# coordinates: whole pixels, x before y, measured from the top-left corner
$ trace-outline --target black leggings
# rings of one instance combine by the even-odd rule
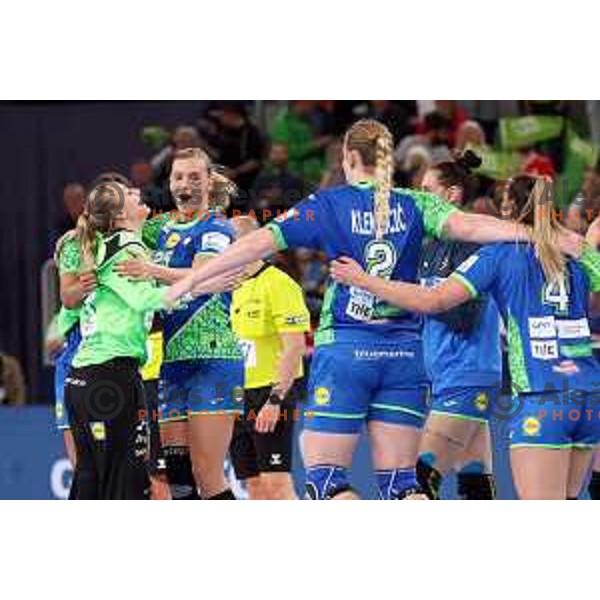
[[[139,367],[137,360],[126,358],[119,358],[97,365],[71,370],[66,380],[65,401],[76,447],[77,462],[69,499],[148,499],[149,483],[147,467],[148,449],[148,427],[143,417],[146,406],[142,382],[138,371]]]

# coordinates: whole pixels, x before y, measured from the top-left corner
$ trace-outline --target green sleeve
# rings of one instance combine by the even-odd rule
[[[592,292],[600,292],[600,252],[597,251],[586,245],[578,261],[587,275],[590,282],[590,288]]]
[[[79,322],[80,314],[80,308],[68,309],[63,306],[60,310],[56,317],[56,333],[61,337],[65,337],[68,332]]]
[[[276,246],[278,251],[283,251],[288,249],[287,243],[281,230],[278,224],[274,222],[270,222],[263,227],[270,231],[274,238]]]
[[[459,209],[451,203],[446,201],[435,195],[429,193],[411,190],[400,190],[401,193],[408,193],[414,200],[418,209],[422,215],[425,231],[428,236],[439,238],[443,237],[443,232],[444,226],[449,216],[453,213],[458,211]]]
[[[134,281],[119,275],[113,271],[111,266],[104,275],[103,273],[101,284],[108,287],[122,299],[129,307],[138,312],[158,311],[166,307],[163,300],[166,292],[166,287],[157,287],[153,282],[144,280]]]
[[[59,273],[61,276],[68,273],[78,273],[81,269],[82,259],[78,240],[72,236],[65,239],[59,252],[58,257],[58,265]]]
[[[156,250],[158,245],[158,241],[162,227],[169,218],[169,214],[161,214],[150,219],[145,222],[142,229],[142,240],[147,247],[151,250]]]

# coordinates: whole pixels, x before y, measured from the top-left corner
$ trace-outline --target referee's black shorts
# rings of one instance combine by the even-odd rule
[[[297,416],[295,412],[302,388],[300,380],[296,380],[286,396],[281,406],[280,417],[274,431],[270,433],[258,433],[255,429],[256,417],[268,399],[271,391],[271,386],[245,390],[245,400],[244,415],[236,420],[230,448],[230,457],[238,480],[245,480],[257,476],[261,473],[282,472],[291,472],[292,462],[294,423]]]

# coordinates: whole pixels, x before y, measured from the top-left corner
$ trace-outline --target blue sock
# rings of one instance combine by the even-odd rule
[[[405,490],[414,489],[418,487],[415,466],[408,468],[403,468],[387,470],[377,470],[375,473],[380,495],[380,499],[387,500],[396,500]]]

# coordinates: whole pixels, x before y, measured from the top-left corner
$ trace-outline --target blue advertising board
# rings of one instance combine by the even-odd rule
[[[1,408],[0,413],[0,499],[63,499],[67,497],[72,472],[64,453],[62,435],[54,429],[52,410],[47,406],[20,408]],[[515,498],[508,460],[506,422],[501,421],[493,427],[495,471],[500,499]],[[361,439],[355,458],[352,475],[354,484],[364,498],[376,498],[376,490],[373,477],[367,439]],[[294,476],[300,496],[302,492],[303,472],[297,439],[294,466]],[[455,488],[454,477],[449,477],[444,486],[444,498],[455,498]],[[241,491],[236,485],[236,490]]]
[[[64,453],[62,436],[54,427],[53,412],[48,406],[0,409],[0,499],[58,499],[67,497],[71,476],[70,464]]]

